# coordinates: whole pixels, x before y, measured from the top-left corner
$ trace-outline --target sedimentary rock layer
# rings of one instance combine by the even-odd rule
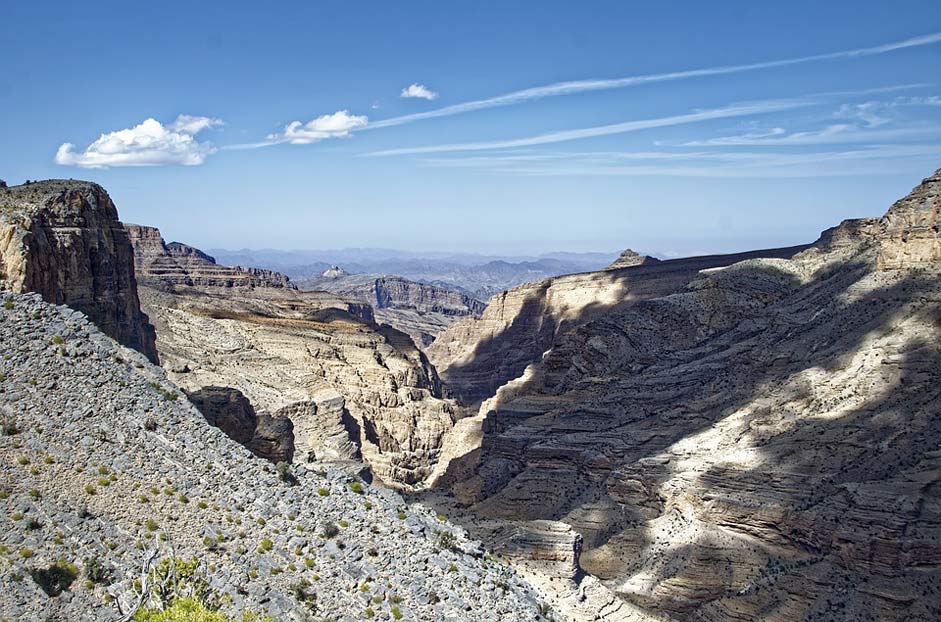
[[[0,189],[0,286],[17,292],[34,291],[51,303],[68,305],[87,314],[105,333],[122,343],[143,353],[152,361],[156,361],[155,335],[146,315],[140,309],[134,271],[134,254],[126,232],[118,219],[116,208],[105,190],[95,183],[70,180],[50,180]]]
[[[682,292],[607,306],[592,319],[555,335],[546,354],[455,430],[466,444],[460,449],[447,445],[439,479],[476,515],[513,522],[552,519],[568,523],[585,538],[581,567],[604,580],[628,607],[610,619],[738,620],[935,620],[941,615],[941,373],[941,260],[939,245],[941,170],[892,207],[883,218],[844,222],[792,259],[753,259],[697,275]],[[503,331],[487,351],[501,351]]]

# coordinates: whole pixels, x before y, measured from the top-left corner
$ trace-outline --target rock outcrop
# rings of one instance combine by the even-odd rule
[[[177,242],[165,243],[158,228],[131,224],[124,224],[134,250],[135,269],[138,277],[152,283],[156,282],[170,286],[274,288],[296,289],[287,277],[276,272],[254,268],[231,267],[218,265],[213,257],[193,247]]]
[[[847,221],[792,258],[756,258],[682,277],[689,283],[658,296],[647,272],[669,268],[673,261],[621,269],[626,290],[645,283],[651,293],[614,304],[601,304],[584,320],[552,333],[541,356],[482,405],[478,416],[462,420],[448,439],[436,477],[475,518],[514,524],[546,519],[565,522],[585,538],[580,564],[618,597],[593,619],[733,622],[743,620],[935,620],[941,616],[941,408],[941,265],[938,243],[941,170],[878,219]],[[483,356],[506,351],[505,338],[519,348],[512,326],[484,332],[461,350]],[[569,612],[585,613],[584,599],[566,599],[562,589],[559,600]],[[434,346],[459,340],[454,326]],[[544,293],[533,309],[545,313]]]
[[[292,461],[294,454],[294,436],[292,421],[284,416],[272,416],[266,413],[257,414],[249,400],[238,390],[227,387],[207,386],[186,394],[189,399],[203,415],[210,424],[223,430],[229,437],[248,448],[256,455],[275,463]]]
[[[54,304],[66,304],[85,313],[107,334],[127,346],[142,352],[152,361],[156,361],[155,335],[146,315],[141,312],[135,278],[133,250],[110,197],[101,186],[88,182],[69,180],[49,180],[0,189],[0,286],[17,292],[32,291]]]
[[[462,529],[392,491],[354,480],[341,472],[296,464],[287,472],[259,459],[205,420],[156,366],[102,334],[81,313],[44,303],[37,294],[2,293],[11,303],[0,307],[0,339],[6,356],[0,358],[0,517],[0,617],[18,622],[127,620],[139,606],[151,608],[167,602],[160,596],[175,590],[221,611],[197,616],[201,619],[302,621],[383,619],[476,622],[483,620],[536,622],[551,614],[536,591],[513,569],[483,555],[483,548]],[[150,610],[145,619],[166,618]]]
[[[232,278],[189,285],[142,268],[141,298],[157,329],[157,346],[172,380],[190,393],[214,385],[240,390],[258,411],[291,418],[296,459],[348,461],[361,457],[379,479],[395,487],[420,484],[430,473],[440,452],[441,440],[454,423],[453,403],[443,398],[439,378],[430,363],[408,336],[388,326],[376,326],[370,305],[328,292],[304,292],[285,287],[260,287],[246,279]],[[154,254],[162,245],[149,243],[143,263],[162,267],[168,263]],[[208,260],[191,253],[204,267]]]
[[[611,270],[658,262],[659,260],[650,256],[641,255],[631,249],[625,249],[620,255],[607,269]]]
[[[467,404],[474,405],[494,395],[499,387],[522,375],[527,366],[539,360],[550,349],[559,334],[612,311],[639,301],[682,291],[704,269],[726,266],[749,259],[763,257],[788,257],[804,249],[807,245],[788,248],[650,262],[624,268],[562,276],[524,285],[495,295],[479,318],[463,318],[444,331],[427,350],[428,356],[451,391]]]

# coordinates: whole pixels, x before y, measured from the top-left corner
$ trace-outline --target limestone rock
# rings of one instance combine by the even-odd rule
[[[670,260],[606,273],[608,283],[632,274],[617,302],[584,301],[575,321],[560,325],[550,314],[576,305],[549,304],[560,279],[532,291],[526,311],[523,293],[508,293],[502,303],[508,313],[488,308],[480,321],[449,328],[430,349],[446,380],[456,379],[459,393],[484,399],[478,415],[461,421],[448,438],[433,481],[451,491],[475,520],[506,521],[506,528],[548,518],[566,523],[585,538],[580,566],[603,581],[608,592],[591,592],[630,620],[736,622],[742,620],[934,620],[941,616],[939,573],[941,566],[941,435],[941,267],[936,226],[941,203],[936,172],[880,219],[849,220],[791,258],[785,253],[730,263],[702,259],[694,272]],[[511,350],[542,348],[494,376],[485,371]],[[586,292],[607,292],[599,275],[576,275]],[[517,324],[542,337],[529,346]],[[617,594],[618,607],[605,593]]]
[[[258,418],[249,400],[239,390],[226,387],[212,386],[206,386],[187,393],[189,399],[211,425],[219,428],[235,441],[246,446],[253,439],[258,422]]]
[[[157,360],[154,330],[140,308],[133,264],[133,250],[111,199],[102,187],[94,183],[70,180],[50,180],[0,189],[0,285],[17,292],[32,291],[54,304],[66,304],[86,314],[106,333],[125,345],[144,353],[152,362]]]
[[[275,463],[284,462],[289,463],[293,461],[295,451],[294,442],[293,423],[289,418],[281,416],[274,416],[263,413],[258,415],[257,424],[252,438],[245,446],[258,456]]]

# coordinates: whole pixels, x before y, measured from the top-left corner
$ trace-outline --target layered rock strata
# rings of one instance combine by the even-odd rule
[[[444,398],[436,371],[408,336],[390,327],[375,325],[370,305],[327,292],[303,292],[285,287],[259,287],[244,279],[228,279],[225,285],[192,285],[168,280],[165,269],[156,274],[145,266],[168,266],[167,262],[153,254],[162,245],[150,243],[141,264],[142,299],[157,328],[157,344],[171,379],[189,392],[213,385],[240,390],[258,411],[291,418],[296,459],[346,461],[361,457],[381,480],[397,487],[422,483],[439,456],[442,437],[453,426],[453,404]],[[215,270],[207,259],[192,253],[187,273]]]
[[[941,170],[878,219],[847,221],[790,259],[759,258],[701,272],[677,293],[614,305],[554,337],[547,353],[483,404],[479,416],[463,421],[451,435],[464,445],[447,443],[438,478],[474,516],[517,523],[548,519],[567,523],[585,538],[580,566],[601,579],[621,604],[596,613],[598,619],[732,622],[742,620],[933,620],[941,616],[941,424],[941,262],[938,254]],[[470,352],[501,351],[503,335],[487,333],[463,347]],[[571,611],[585,611],[577,599],[561,599]],[[643,265],[623,272],[650,270]]]
[[[57,304],[66,304],[85,313],[107,334],[122,343],[143,353],[152,361],[157,361],[154,330],[140,308],[134,270],[134,252],[111,199],[102,187],[94,183],[71,180],[49,180],[0,189],[0,287],[19,292],[30,291],[38,293],[47,301]]]

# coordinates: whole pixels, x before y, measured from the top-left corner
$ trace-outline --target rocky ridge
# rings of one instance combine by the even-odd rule
[[[757,257],[691,274],[686,285],[644,295],[601,306],[546,339],[545,354],[493,391],[464,382],[465,394],[485,398],[478,415],[461,421],[449,437],[435,479],[455,496],[435,499],[443,508],[455,502],[467,507],[462,519],[483,537],[548,519],[571,527],[584,540],[579,565],[604,582],[595,604],[579,598],[579,582],[557,583],[557,603],[577,619],[734,622],[741,620],[935,620],[941,615],[941,459],[939,452],[941,370],[941,174],[939,170],[878,219],[850,220],[824,233],[818,242],[791,257]],[[497,308],[483,313],[496,327],[483,329],[460,349],[484,358],[506,350],[514,335]],[[644,276],[673,262],[618,270],[627,288],[645,284]],[[434,347],[463,339],[457,325],[441,336]],[[606,281],[598,275],[578,275],[579,283]],[[568,540],[562,538],[553,550],[566,551]]]
[[[140,351],[153,361],[157,360],[154,330],[140,308],[134,273],[133,250],[110,197],[102,187],[94,183],[69,180],[48,180],[0,189],[0,287],[19,292],[34,291],[53,304],[66,304],[89,315],[103,331],[123,344]]]
[[[484,556],[482,547],[457,526],[386,489],[373,488],[342,473],[303,463],[279,472],[208,423],[158,367],[104,335],[80,312],[43,302],[38,295],[2,293],[5,304],[0,310],[0,338],[5,355],[0,362],[0,515],[6,524],[0,532],[0,619],[28,622],[65,619],[81,622],[116,620],[159,599],[148,578],[170,561],[196,560],[194,575],[206,583],[202,600],[218,601],[229,618],[288,621],[352,621],[366,618],[424,620],[541,620],[548,612],[535,592],[513,570]]]
[[[299,460],[331,458],[341,462],[362,458],[382,481],[394,486],[419,485],[430,473],[440,451],[442,437],[453,425],[453,404],[444,398],[436,371],[408,336],[388,326],[375,325],[371,305],[332,293],[298,291],[290,287],[258,286],[255,279],[232,274],[241,269],[226,269],[224,279],[216,278],[220,268],[196,252],[189,253],[187,263],[171,271],[177,260],[151,227],[147,246],[138,243],[141,298],[157,329],[157,346],[171,379],[191,394],[211,386],[238,390],[258,413],[261,421],[275,425],[279,417],[288,417],[292,425],[294,456]],[[278,451],[285,452],[287,440],[281,439]]]
[[[377,321],[389,325],[410,335],[418,345],[425,346],[431,343],[439,332],[461,317],[479,315],[487,305],[462,292],[440,286],[416,282],[398,276],[375,274],[350,274],[335,266],[317,278],[299,281],[299,287],[306,290],[324,290],[367,302],[373,307]]]

